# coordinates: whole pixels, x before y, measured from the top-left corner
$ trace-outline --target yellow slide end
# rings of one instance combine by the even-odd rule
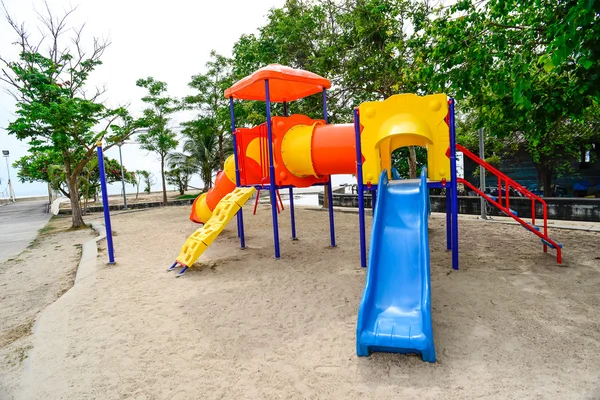
[[[223,230],[228,223],[237,213],[240,209],[250,198],[255,191],[255,188],[236,188],[234,191],[223,197],[205,224],[194,232],[186,241],[181,249],[176,261],[183,266],[191,267]],[[207,204],[204,201],[200,203]]]

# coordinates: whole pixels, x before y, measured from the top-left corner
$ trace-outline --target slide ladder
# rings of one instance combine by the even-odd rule
[[[222,198],[214,209],[211,217],[202,227],[198,229],[189,237],[181,248],[180,253],[177,257],[175,262],[167,271],[175,269],[178,265],[183,267],[176,277],[181,276],[204,252],[223,230],[228,223],[237,213],[241,208],[250,198],[255,191],[255,188],[238,188],[234,190]]]
[[[373,221],[369,258],[365,287],[358,314],[357,333],[357,356],[367,356],[372,352],[413,353],[420,354],[424,361],[436,362],[431,317],[430,282],[430,266],[428,232],[428,210],[429,192],[427,187],[426,172],[422,172],[421,179],[388,181],[387,174],[384,170],[381,176]]]
[[[466,180],[461,178],[457,179],[458,182],[463,184],[480,195],[508,216],[512,217],[524,227],[540,238],[543,245],[543,251],[546,252],[548,247],[552,248],[556,250],[558,264],[562,264],[562,245],[550,238],[548,234],[547,211],[547,203],[540,197],[531,192],[521,185],[461,145],[457,144],[456,149],[485,169],[496,177],[498,181],[498,197],[496,198],[485,193],[471,183]],[[509,192],[511,188],[531,200],[531,223],[526,222],[510,209],[510,197]],[[536,203],[540,203],[542,208],[543,226],[541,227],[535,225],[536,217]],[[502,190],[506,191],[503,197]]]

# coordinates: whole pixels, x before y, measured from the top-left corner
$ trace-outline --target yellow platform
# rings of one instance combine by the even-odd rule
[[[223,197],[214,210],[209,220],[200,228],[195,231],[186,241],[181,249],[180,253],[176,259],[177,263],[184,266],[191,267],[222,231],[230,220],[235,216],[240,209],[250,198],[255,191],[255,188],[236,188],[234,191]]]

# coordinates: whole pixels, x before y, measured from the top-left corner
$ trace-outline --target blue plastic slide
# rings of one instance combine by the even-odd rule
[[[428,233],[428,206],[429,196],[426,179],[426,171],[422,171],[421,179],[393,181],[389,182],[385,170],[380,180],[375,213],[373,223],[365,288],[358,315],[357,332],[357,356],[367,356],[372,352],[419,353],[424,361],[435,363],[436,359],[431,320],[430,273],[430,263]]]

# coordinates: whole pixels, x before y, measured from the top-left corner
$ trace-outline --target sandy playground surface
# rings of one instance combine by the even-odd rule
[[[461,271],[450,270],[450,255],[445,250],[445,219],[434,215],[430,223],[433,323],[438,362],[428,365],[415,356],[377,354],[361,359],[355,355],[355,325],[366,272],[359,267],[357,215],[336,212],[338,248],[328,248],[328,213],[297,209],[298,242],[289,240],[289,215],[287,209],[280,216],[282,259],[274,260],[269,208],[263,206],[256,217],[246,213],[247,250],[240,251],[233,222],[194,267],[179,279],[166,272],[187,236],[198,227],[187,220],[188,206],[116,213],[112,216],[118,265],[106,266],[106,250],[100,252],[96,280],[81,282],[40,313],[22,361],[0,376],[7,398],[26,399],[264,399],[600,399],[600,234],[557,229],[551,232],[565,247],[564,266],[557,266],[554,256],[542,254],[540,241],[521,227],[461,220]],[[3,294],[8,283],[13,293],[29,290],[30,282],[12,280],[1,274]],[[62,232],[51,239],[72,247],[75,239]],[[47,259],[66,257],[52,251]],[[5,311],[1,321],[16,317]]]

